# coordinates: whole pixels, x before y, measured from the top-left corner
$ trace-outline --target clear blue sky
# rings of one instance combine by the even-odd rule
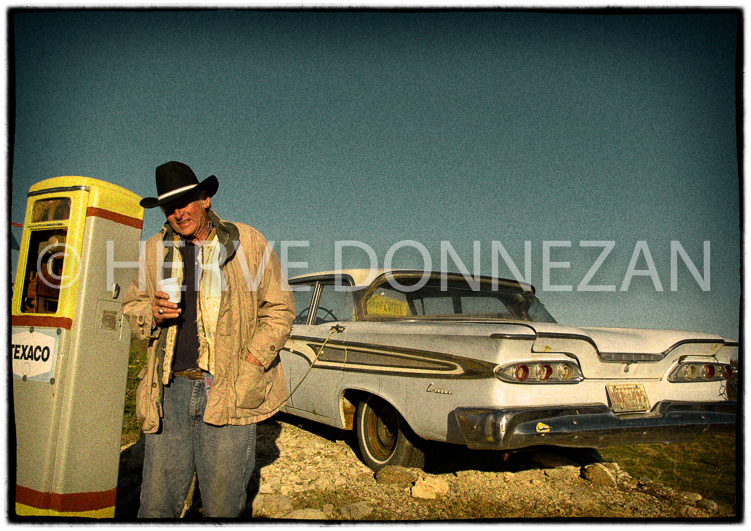
[[[213,205],[222,217],[254,225],[270,240],[310,242],[290,252],[290,260],[309,264],[289,271],[293,275],[335,267],[335,241],[358,240],[373,248],[382,266],[388,250],[405,239],[417,242],[430,252],[434,268],[440,266],[441,241],[448,241],[469,270],[474,271],[473,242],[479,242],[481,273],[492,273],[492,241],[499,241],[523,273],[525,241],[531,243],[531,279],[549,310],[561,322],[577,325],[694,329],[738,339],[741,277],[739,165],[736,132],[736,54],[738,13],[703,11],[696,13],[610,15],[563,12],[417,12],[111,11],[16,12],[10,21],[14,39],[10,90],[15,89],[15,130],[12,138],[11,221],[22,222],[28,188],[36,181],[59,175],[84,175],[116,183],[144,196],[155,196],[154,167],[168,160],[185,161],[202,179],[214,173],[221,183]],[[671,291],[670,240],[677,240],[703,275],[703,241],[711,242],[709,291],[703,291],[681,259],[678,263],[678,291]],[[652,276],[633,275],[627,291],[620,291],[639,240],[646,242],[663,291],[656,291]],[[613,292],[583,292],[576,289],[603,249],[581,246],[581,241],[611,241],[615,246],[589,284],[616,286]],[[569,262],[569,267],[550,268],[550,283],[573,286],[571,292],[543,290],[543,249],[546,242],[571,241],[571,247],[551,246],[550,262]],[[394,267],[422,267],[422,256],[413,245],[394,253]],[[158,209],[145,212],[144,238],[158,230],[164,219]],[[368,266],[365,252],[346,247],[344,266]],[[647,270],[646,256],[641,252],[635,269]],[[500,275],[512,275],[501,259]]]

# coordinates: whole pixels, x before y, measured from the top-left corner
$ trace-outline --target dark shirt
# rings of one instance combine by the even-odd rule
[[[197,262],[198,246],[185,240],[181,240],[182,245],[181,250],[183,256],[184,270],[184,289],[181,303],[182,313],[178,320],[179,326],[173,363],[173,371],[181,371],[197,367],[199,348],[197,321],[197,284],[200,284],[200,277],[196,279],[196,272],[200,272],[200,266]]]

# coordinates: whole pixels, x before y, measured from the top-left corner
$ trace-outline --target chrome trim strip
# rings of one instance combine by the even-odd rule
[[[581,334],[560,333],[542,332],[537,332],[537,338],[544,339],[542,338],[563,339],[572,339],[577,340],[584,341],[592,345],[592,346],[599,355],[600,353],[595,342],[591,337]]]
[[[733,345],[733,342],[729,342],[722,340],[700,339],[686,339],[678,342],[666,350],[663,354],[664,357],[676,348],[685,344],[691,343],[712,344],[720,344],[724,346],[738,346],[738,344]]]
[[[90,191],[90,187],[86,186],[73,186],[69,187],[59,187],[49,188],[41,190],[33,191],[28,192],[27,197],[31,197],[51,193],[69,192],[76,191]]]
[[[353,343],[342,341],[330,340],[316,364],[322,368],[339,368],[343,371],[349,371],[438,378],[442,379],[455,378],[469,379],[494,378],[495,363],[459,357],[449,354],[388,346]],[[294,336],[295,340],[306,342],[315,353],[325,341],[317,338]],[[307,358],[303,353],[291,349],[290,352]],[[334,350],[331,357],[326,354],[329,349]]]
[[[490,339],[509,340],[529,340],[533,341],[537,339],[537,335],[511,334],[494,333],[490,335]]]
[[[663,359],[671,352],[680,346],[691,343],[702,344],[719,344],[730,347],[739,346],[737,342],[729,342],[722,339],[685,339],[677,342],[664,351],[660,353],[651,354],[647,353],[604,353],[600,351],[591,337],[580,334],[542,332],[537,334],[537,338],[570,339],[584,341],[590,344],[595,350],[602,361],[609,362],[620,363],[626,361],[659,361]],[[636,358],[637,356],[647,357],[649,358]]]
[[[603,352],[598,354],[603,361],[614,362],[654,362],[662,360],[665,356],[664,354],[634,353],[605,353]]]
[[[461,357],[455,355],[432,351],[427,351],[383,345],[375,345],[349,342],[347,348],[347,361],[345,371],[350,367],[350,356],[355,353],[363,353],[383,356],[390,359],[421,360],[434,366],[426,366],[422,369],[433,369],[432,374],[437,378],[495,378],[493,371],[496,363]],[[451,371],[444,369],[439,372],[435,372],[435,363],[447,367],[456,367],[459,372],[455,370]],[[390,372],[395,368],[391,365],[377,365],[378,369]],[[402,368],[411,372],[415,371],[414,367],[405,363]],[[376,368],[375,364],[370,366]],[[419,374],[424,374],[421,370]]]
[[[305,284],[313,282],[325,284],[328,282],[334,282],[338,279],[335,274],[322,276],[318,274],[312,274],[301,277],[289,281],[290,286],[296,286],[301,284]],[[353,287],[354,279],[348,274],[341,273],[341,279],[349,284],[347,287]]]

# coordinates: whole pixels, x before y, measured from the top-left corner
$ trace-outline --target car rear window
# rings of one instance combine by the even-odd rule
[[[414,318],[424,317],[447,318],[489,318],[544,322],[556,322],[532,292],[499,284],[495,288],[491,282],[483,281],[472,287],[468,282],[454,279],[442,282],[440,278],[433,277],[427,280],[410,278],[387,277],[363,299],[363,312],[366,317],[375,318]]]

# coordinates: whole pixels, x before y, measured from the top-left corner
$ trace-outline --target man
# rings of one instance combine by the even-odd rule
[[[256,423],[273,415],[287,397],[278,353],[287,339],[295,315],[293,297],[284,277],[278,258],[260,233],[248,225],[221,220],[211,208],[211,198],[218,190],[218,180],[212,175],[200,183],[190,167],[174,160],[156,168],[157,198],[144,198],[140,204],[145,208],[161,207],[167,219],[162,231],[147,240],[141,255],[139,271],[130,286],[123,307],[136,337],[149,340],[147,359],[136,395],[137,415],[145,433],[145,453],[139,518],[179,518],[195,471],[206,517],[238,517],[245,507],[247,486],[255,464]],[[177,277],[182,285],[179,304],[157,286],[160,279]]]

